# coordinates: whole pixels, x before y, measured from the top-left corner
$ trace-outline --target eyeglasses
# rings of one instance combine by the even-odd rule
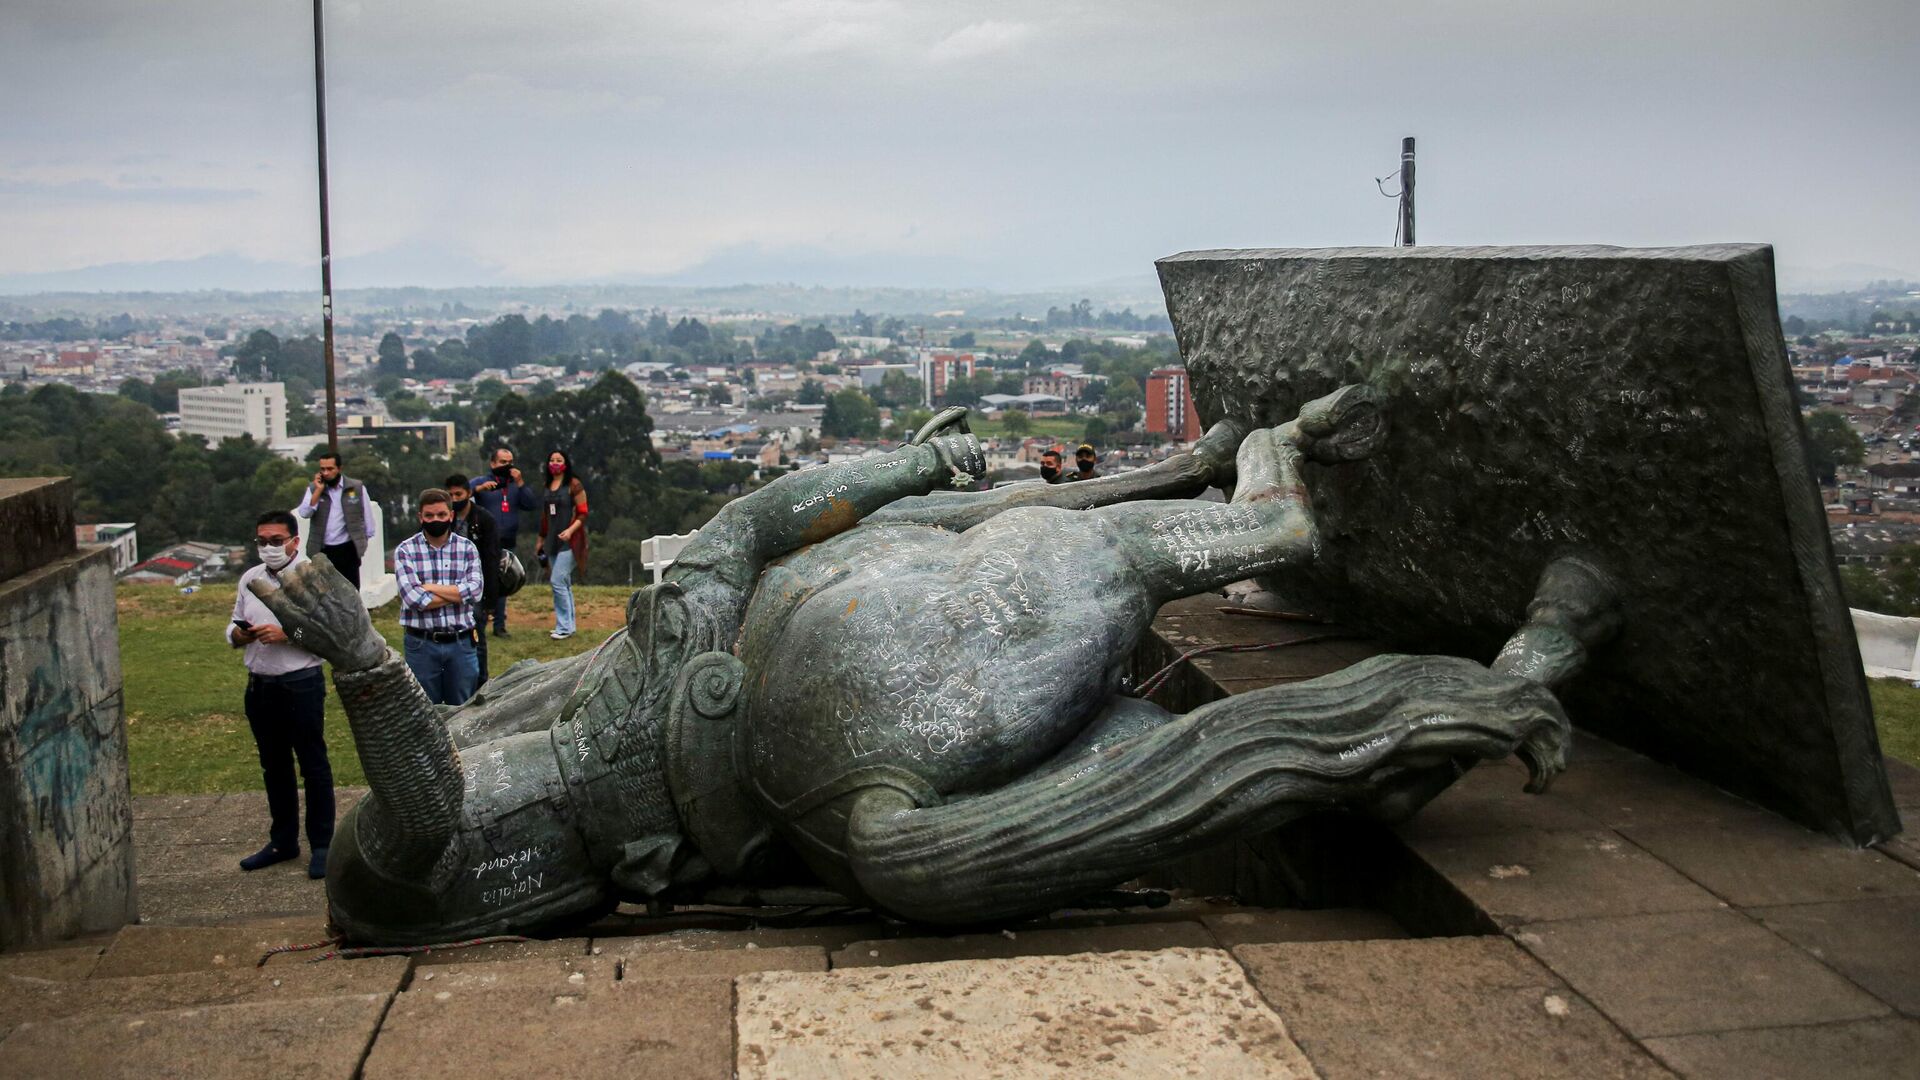
[[[290,535],[273,538],[257,538],[254,542],[256,547],[277,547],[282,546],[289,540],[294,538]]]

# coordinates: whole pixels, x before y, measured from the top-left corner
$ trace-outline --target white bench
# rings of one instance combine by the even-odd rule
[[[698,529],[683,535],[668,534],[650,537],[642,541],[642,566],[651,572],[653,583],[659,583],[665,570],[672,565],[678,555],[698,534]]]

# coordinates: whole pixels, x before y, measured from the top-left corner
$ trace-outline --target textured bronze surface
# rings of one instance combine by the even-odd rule
[[[1898,831],[1854,639],[1832,567],[1825,519],[1811,478],[1777,315],[1770,248],[1756,244],[1666,249],[1570,248],[1437,248],[1201,251],[1161,259],[1159,270],[1202,420],[1271,425],[1341,385],[1361,383],[1386,393],[1395,431],[1382,453],[1347,469],[1306,468],[1323,544],[1321,558],[1275,586],[1413,650],[1491,659],[1522,619],[1544,567],[1563,553],[1588,559],[1621,582],[1621,632],[1562,693],[1576,722],[1669,761],[1858,844]]]

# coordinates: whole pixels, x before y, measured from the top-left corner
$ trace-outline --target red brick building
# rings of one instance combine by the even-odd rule
[[[1145,429],[1148,433],[1163,434],[1176,441],[1185,442],[1196,440],[1203,433],[1184,367],[1155,369],[1148,375],[1145,388]]]

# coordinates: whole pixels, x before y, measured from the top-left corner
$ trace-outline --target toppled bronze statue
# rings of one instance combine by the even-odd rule
[[[354,942],[408,944],[532,929],[599,915],[620,900],[696,899],[715,885],[819,884],[904,919],[955,924],[1048,911],[1132,878],[1182,852],[1333,806],[1401,817],[1438,792],[1469,762],[1520,752],[1537,788],[1562,768],[1571,728],[1549,689],[1605,631],[1605,583],[1575,562],[1550,569],[1528,622],[1492,669],[1452,656],[1382,656],[1312,682],[1251,692],[1179,716],[1120,693],[1127,659],[1162,603],[1315,559],[1319,541],[1299,466],[1363,460],[1388,436],[1377,397],[1353,386],[1313,402],[1278,429],[1217,424],[1191,451],[1140,471],[1063,487],[1017,486],[984,493],[934,492],[985,472],[963,410],[948,410],[896,453],[784,476],[724,507],[658,584],[633,594],[626,626],[586,656],[512,668],[463,708],[435,708],[372,627],[353,590],[323,563],[255,587],[295,640],[330,662],[372,792],[342,823],[327,872],[331,919]],[[1210,484],[1234,491],[1228,504],[1192,500]]]

